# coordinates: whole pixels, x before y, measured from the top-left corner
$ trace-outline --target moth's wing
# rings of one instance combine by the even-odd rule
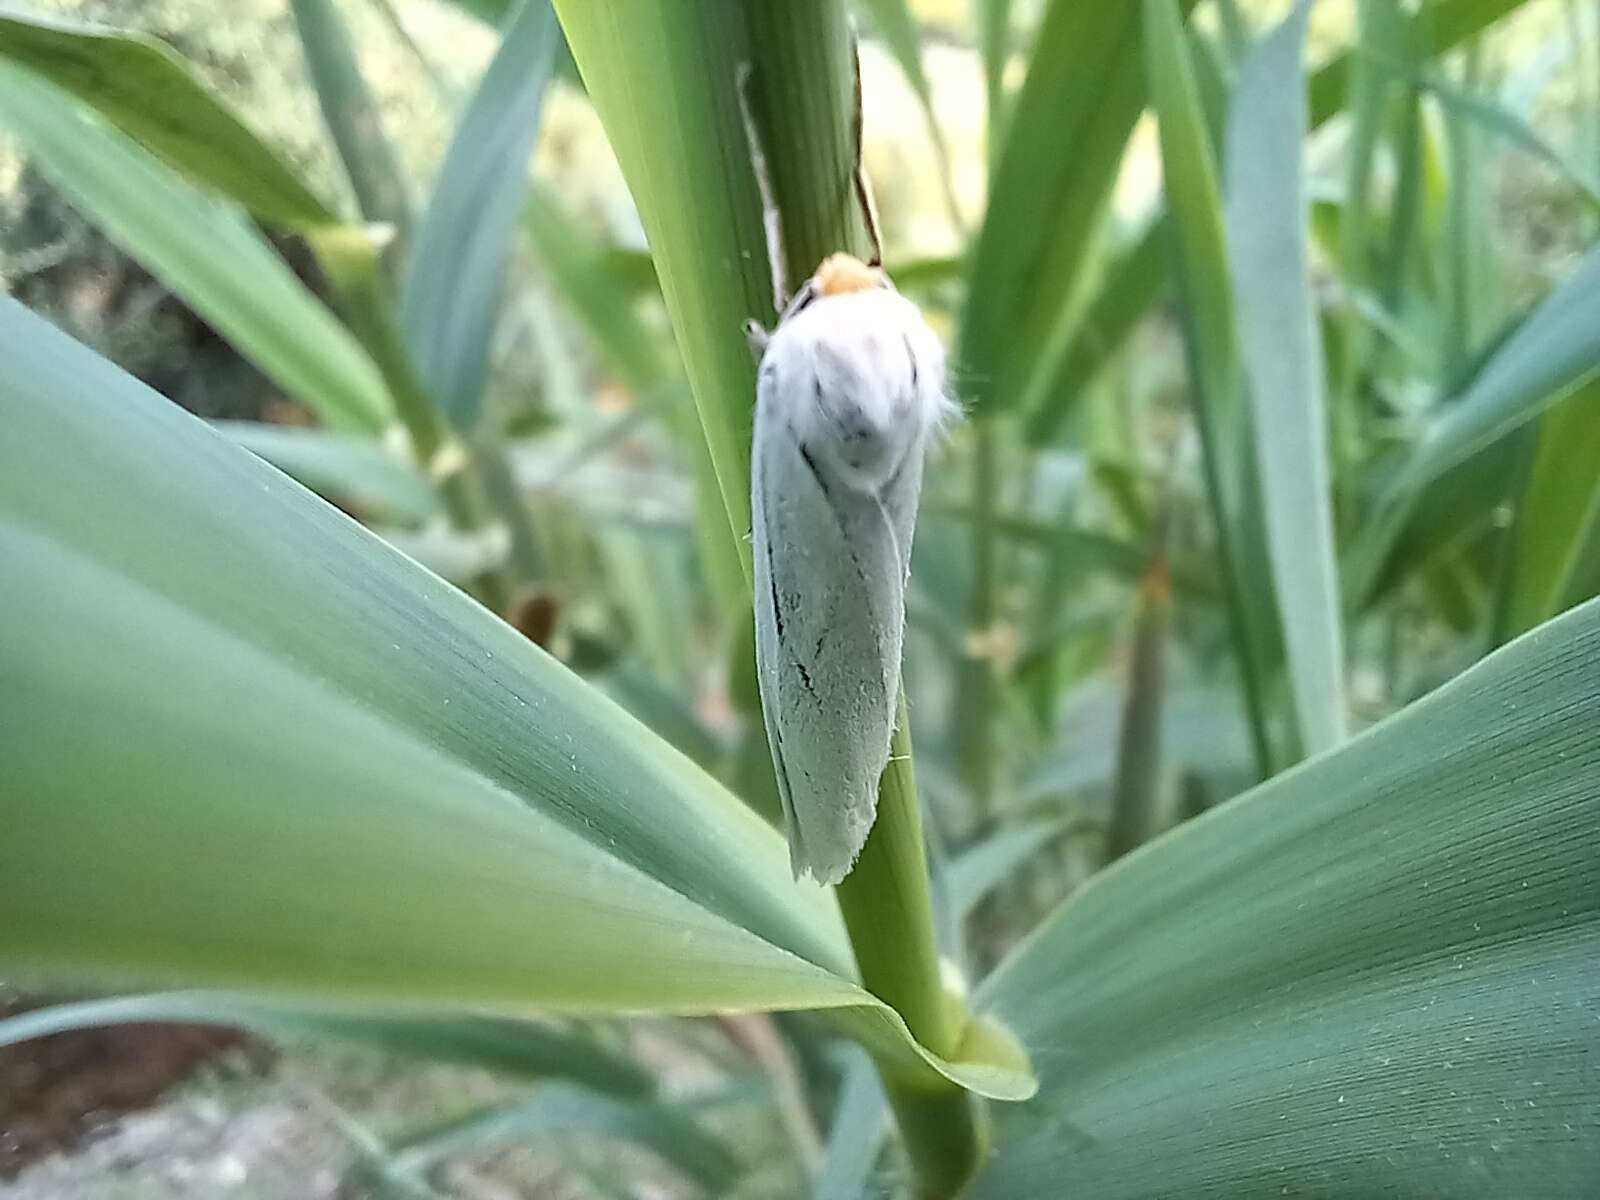
[[[753,500],[758,676],[796,875],[806,870],[823,882],[836,883],[850,871],[875,817],[878,780],[887,761],[898,685],[904,605],[904,573],[897,535],[878,495],[853,491],[800,443],[775,403],[759,405],[753,463]]]

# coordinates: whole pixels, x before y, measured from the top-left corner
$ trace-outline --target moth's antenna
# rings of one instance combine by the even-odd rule
[[[776,200],[764,147],[754,115],[750,92],[753,69],[749,62],[740,63],[736,72],[740,107],[753,171],[763,207],[763,224],[766,238],[775,313],[781,316],[787,307],[789,297],[786,286],[781,216]]]
[[[852,51],[854,59],[855,78],[853,126],[855,149],[854,186],[872,248],[869,266],[881,269],[883,260],[881,236],[876,208],[871,189],[863,166],[863,141],[864,113],[862,79],[858,40],[852,30]]]

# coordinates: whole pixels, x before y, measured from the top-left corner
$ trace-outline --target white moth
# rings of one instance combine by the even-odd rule
[[[828,258],[785,308],[775,332],[751,331],[752,345],[761,352],[753,447],[753,541],[758,679],[795,874],[808,872],[823,883],[837,883],[850,872],[875,821],[879,778],[887,764],[898,699],[906,587],[925,454],[930,438],[948,413],[943,348],[916,306],[896,291],[881,269],[842,254]]]

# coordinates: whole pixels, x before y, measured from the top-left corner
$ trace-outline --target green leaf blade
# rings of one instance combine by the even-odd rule
[[[1311,5],[1301,2],[1287,21],[1267,36],[1242,67],[1227,125],[1225,208],[1229,275],[1237,302],[1240,354],[1247,382],[1272,582],[1302,746],[1311,755],[1335,746],[1345,737],[1342,622],[1333,530],[1331,480],[1320,333],[1308,259],[1309,217],[1301,159],[1308,118],[1301,59]]]
[[[1600,850],[1600,673],[1600,604],[1592,603],[1538,629],[1384,724],[1181,827],[1123,860],[1069,900],[981,989],[1031,1048],[1042,1071],[1041,1095],[1026,1107],[1000,1112],[1020,1138],[998,1156],[975,1192],[982,1197],[1046,1194],[1060,1178],[1094,1196],[1335,1194],[1578,1195],[1587,1184],[1599,1116],[1593,1012],[1600,999],[1600,893],[1594,869]]]
[[[323,118],[353,190],[360,214],[367,222],[389,224],[403,243],[410,227],[411,213],[407,186],[396,153],[384,133],[376,101],[368,89],[345,24],[333,0],[290,0],[290,7]]]
[[[958,374],[972,385],[969,400],[975,412],[1016,405],[1030,393],[1037,364],[1079,281],[1087,247],[1101,215],[1122,154],[1144,101],[1140,6],[1132,3],[1086,4],[1054,0],[1040,25],[1029,75],[1011,107],[1005,140],[995,167],[988,210],[973,253],[967,308],[958,356]]]
[[[13,802],[0,860],[8,885],[0,955],[17,969],[61,977],[239,988],[324,1002],[521,1015],[535,1010],[700,1012],[757,1008],[819,1008],[899,1070],[1004,1097],[1032,1092],[1027,1065],[1001,1032],[976,1024],[956,1056],[940,1058],[914,1042],[902,1018],[852,983],[849,951],[829,896],[791,879],[781,838],[692,764],[504,624],[218,434],[83,349],[10,300],[0,302],[0,337],[17,369],[0,378],[0,415],[13,436],[0,444],[0,580],[15,619],[0,624],[0,669],[17,685],[0,693],[0,721],[23,749],[8,762]]]
[[[503,41],[457,127],[416,238],[404,290],[401,318],[421,379],[458,429],[471,429],[480,418],[489,368],[491,345],[515,232],[529,186],[530,158],[538,134],[544,97],[560,45],[560,31],[548,0],[525,0],[507,29]]]

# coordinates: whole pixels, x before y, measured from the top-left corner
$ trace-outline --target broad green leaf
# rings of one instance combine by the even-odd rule
[[[120,247],[140,262],[287,392],[337,428],[378,431],[391,421],[390,399],[375,367],[350,334],[295,276],[239,210],[217,198],[195,190],[124,135],[84,109],[73,97],[28,69],[0,61],[0,126],[16,136],[43,172]]]
[[[957,360],[959,376],[971,386],[969,399],[976,412],[1016,405],[1035,391],[1034,376],[1054,329],[1068,309],[1127,142],[1145,99],[1140,5],[1129,3],[1095,4],[1053,0],[1038,32],[1029,74],[1013,105],[993,178],[987,213],[973,252],[968,303]]]
[[[429,480],[376,439],[312,429],[242,421],[214,421],[213,428],[322,495],[345,499],[399,519],[418,521],[443,516],[439,495]]]
[[[543,1024],[490,1018],[406,1016],[309,1006],[285,1000],[223,992],[173,992],[90,1000],[37,1009],[0,1022],[0,1047],[65,1031],[134,1023],[171,1022],[241,1028],[270,1038],[327,1040],[372,1048],[388,1054],[464,1064],[528,1077],[570,1079],[595,1089],[625,1095],[648,1095],[655,1082],[644,1069],[601,1048],[588,1038]]]
[[[367,222],[392,225],[402,244],[410,228],[411,210],[408,190],[398,157],[384,132],[378,106],[362,74],[356,52],[335,0],[290,0],[290,7],[323,118],[353,190],[360,213]]]
[[[197,78],[187,63],[165,44],[148,36],[0,7],[0,56],[31,68],[71,93],[192,180],[212,188],[240,204],[264,221],[293,227],[336,223],[337,217],[273,148],[262,141],[223,99]]]
[[[1323,357],[1308,254],[1309,220],[1302,161],[1307,115],[1301,61],[1310,12],[1309,0],[1300,0],[1287,20],[1263,39],[1242,64],[1227,123],[1225,209],[1229,274],[1238,307],[1237,328],[1251,414],[1272,581],[1301,741],[1308,755],[1333,747],[1345,738],[1341,612],[1334,543],[1327,421],[1323,390]]]
[[[1592,381],[1546,413],[1539,432],[1538,443],[1517,514],[1507,584],[1507,604],[1502,637],[1515,636],[1562,610],[1584,549],[1600,522],[1600,381]]]
[[[827,895],[792,882],[781,837],[702,772],[507,626],[260,461],[8,300],[0,303],[0,339],[12,368],[0,380],[0,577],[10,618],[0,625],[0,722],[9,732],[7,837],[0,841],[0,956],[12,970],[54,977],[242,988],[333,1004],[465,1010],[509,1016],[544,1010],[701,1012],[772,1007],[824,1009],[895,1068],[931,1079],[935,1070],[991,1094],[1019,1096],[1032,1088],[1025,1065],[1001,1032],[974,1021],[957,1064],[934,1059],[911,1041],[900,1018],[850,981],[849,951]]]
[[[1594,1012],[1600,1001],[1600,886],[1600,671],[1600,603],[1592,603],[1534,631],[1410,708],[1343,746],[1193,820],[1122,860],[1076,893],[979,989],[1029,1045],[1042,1072],[1041,1093],[1028,1105],[997,1109],[999,1150],[973,1193],[984,1198],[1055,1195],[1062,1183],[1095,1198],[1316,1195],[1579,1196],[1591,1185],[1600,1112]]]
[[[825,256],[836,251],[867,252],[864,226],[849,183],[856,156],[851,132],[854,98],[851,40],[843,0],[754,6],[739,0],[710,0],[687,7],[669,0],[638,0],[623,9],[586,0],[559,0],[556,4],[569,45],[623,170],[648,238],[728,517],[729,533],[748,569],[750,514],[750,446],[756,370],[741,330],[744,320],[773,321],[773,288],[766,260],[763,215],[739,101],[739,72],[747,66],[752,111],[781,209],[784,268],[789,288],[797,288]]]
[[[489,370],[491,346],[516,228],[529,186],[530,158],[539,130],[543,101],[561,37],[549,0],[523,0],[456,129],[415,240],[404,290],[403,325],[423,382],[458,429],[471,429],[480,418]]]

